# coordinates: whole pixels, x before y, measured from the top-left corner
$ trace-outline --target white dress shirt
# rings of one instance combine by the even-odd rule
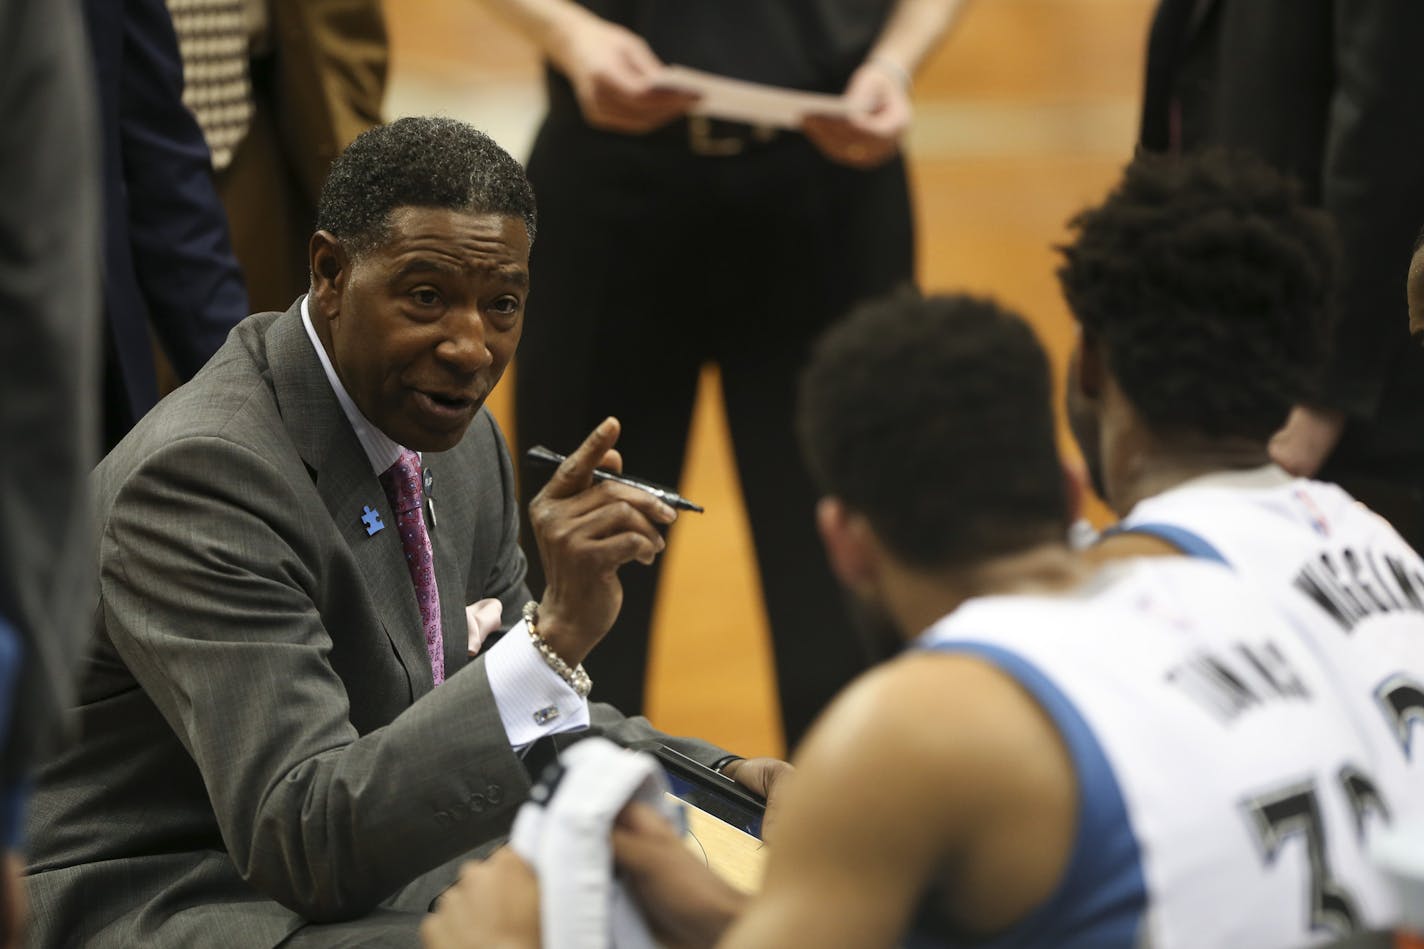
[[[544,735],[588,727],[590,720],[587,701],[576,693],[545,661],[532,642],[522,619],[485,654],[485,669],[503,724],[512,747],[518,752]],[[304,297],[301,304],[303,324],[340,405],[368,458],[374,474],[379,475],[393,464],[405,449],[370,422],[351,399],[335,370],[324,347],[316,333]],[[466,630],[457,632],[464,639]]]

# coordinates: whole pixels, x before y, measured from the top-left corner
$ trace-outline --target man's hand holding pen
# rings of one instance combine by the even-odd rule
[[[613,481],[640,489],[651,494],[676,509],[702,513],[705,509],[685,498],[669,487],[648,480],[627,475],[619,471],[612,471],[600,466],[593,473],[595,480],[602,481]],[[556,468],[567,460],[565,456],[553,451],[542,445],[536,445],[527,450],[524,457],[529,462]]]
[[[598,468],[621,473],[622,458],[613,447],[620,433],[619,421],[611,417],[602,422],[558,468],[530,505],[529,515],[547,581],[538,616],[539,634],[562,659],[571,665],[581,662],[611,627],[621,607],[623,592],[616,570],[632,560],[650,565],[666,545],[660,529],[676,521],[677,511],[648,491],[614,481],[594,478]]]

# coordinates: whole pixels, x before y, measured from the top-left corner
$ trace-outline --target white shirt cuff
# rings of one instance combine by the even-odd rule
[[[525,623],[521,620],[487,651],[485,659],[486,674],[511,746],[517,753],[543,736],[588,727],[590,720],[587,700],[579,696],[547,663],[529,637]]]

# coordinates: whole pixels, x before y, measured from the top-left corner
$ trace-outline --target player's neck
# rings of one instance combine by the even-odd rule
[[[1162,437],[1143,434],[1129,443],[1107,475],[1111,507],[1123,517],[1139,502],[1162,493],[1201,476],[1218,473],[1251,470],[1268,464],[1270,460],[1265,444],[1255,440],[1237,437],[1214,438],[1191,434]]]
[[[1054,541],[982,561],[970,566],[935,571],[902,569],[887,578],[886,600],[900,628],[909,636],[915,636],[971,598],[994,595],[1046,595],[1065,592],[1079,586],[1093,570],[1062,542]]]

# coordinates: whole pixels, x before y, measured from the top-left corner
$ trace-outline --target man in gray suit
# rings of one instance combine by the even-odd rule
[[[364,133],[337,160],[325,187],[310,248],[311,290],[285,313],[261,313],[242,322],[206,368],[145,418],[96,470],[100,582],[96,643],[80,694],[81,742],[44,771],[32,816],[31,901],[40,945],[199,946],[415,945],[419,917],[453,876],[454,860],[505,832],[531,781],[520,753],[551,735],[585,727],[630,745],[663,739],[644,722],[588,702],[580,662],[612,624],[622,595],[616,568],[631,560],[652,561],[674,512],[646,492],[592,479],[595,465],[618,466],[616,420],[600,424],[532,505],[549,586],[536,605],[525,588],[512,469],[502,437],[482,403],[513,355],[521,330],[535,220],[533,194],[519,165],[483,134],[450,119],[408,119]],[[467,658],[466,605],[483,600],[502,614],[504,636],[474,659]],[[722,752],[687,740],[680,749],[712,764]],[[767,769],[742,766],[737,773],[764,792]]]

